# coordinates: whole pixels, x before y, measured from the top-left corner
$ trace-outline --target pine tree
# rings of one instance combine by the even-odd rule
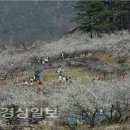
[[[130,9],[130,1],[128,0],[122,1],[124,0],[115,0],[111,1],[111,2],[113,6],[114,13],[116,18],[116,20],[114,22],[116,23],[115,27],[117,24],[118,30],[124,29],[127,29],[128,28],[129,18],[128,17]]]
[[[128,25],[128,16],[127,16],[130,9],[130,1],[112,0],[101,0],[103,1],[97,0],[86,0],[84,1],[79,1],[75,7],[76,8],[78,12],[77,14],[76,21],[78,24],[78,28],[81,30],[86,31],[91,33],[91,38],[92,36],[92,32],[93,30],[97,32],[109,32],[111,31],[125,29],[129,27],[125,25],[127,24]]]

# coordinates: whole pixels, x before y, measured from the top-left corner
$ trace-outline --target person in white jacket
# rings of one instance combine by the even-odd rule
[[[60,75],[59,78],[59,83],[62,83],[63,79],[62,75]]]

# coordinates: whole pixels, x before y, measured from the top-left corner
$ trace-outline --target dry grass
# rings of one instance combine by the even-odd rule
[[[88,80],[93,79],[97,76],[95,75],[100,75],[101,78],[104,79],[103,76],[104,75],[100,72],[93,71],[89,70],[87,70],[87,68],[79,66],[75,67],[66,67],[64,68],[65,70],[63,74],[65,76],[67,76],[72,78],[72,80],[78,80],[82,82],[80,83],[83,83],[87,81]],[[48,84],[48,83],[53,85],[54,86],[59,86],[59,82],[58,80],[59,74],[57,73],[55,68],[51,68],[47,69],[45,69],[45,71],[43,67],[43,71],[41,74],[41,80],[43,83],[44,84]],[[23,76],[22,73],[22,72],[18,74],[19,80],[19,81],[23,82],[25,79],[25,81],[29,81],[29,76],[32,77],[34,77],[34,72],[32,71],[27,71],[23,72]],[[16,81],[16,75],[17,75],[16,73],[13,79],[9,79],[2,81],[0,81],[1,85],[5,85],[10,81]],[[106,77],[107,80],[111,80],[112,78],[117,77],[118,74],[107,74]],[[101,58],[103,59],[102,56]],[[106,57],[105,55],[104,57]],[[99,56],[98,57],[99,59]],[[105,61],[105,58],[104,59]]]
[[[117,62],[117,57],[115,57],[111,54],[107,53],[101,54],[102,53],[97,53],[93,56],[96,58],[100,60],[110,66],[115,67],[119,67],[119,64]]]
[[[95,76],[95,75],[99,74],[99,72],[95,72],[89,71],[83,67],[65,67],[65,70],[63,74],[64,76],[68,76],[72,78],[74,80],[78,79],[79,78],[83,79],[84,78],[94,78]],[[41,75],[41,81],[45,83],[54,83],[58,82],[58,77],[59,75],[56,71],[56,69],[48,68],[50,69],[43,70],[42,74]],[[25,75],[19,78],[22,80],[28,80],[29,74],[32,78],[33,77],[33,73],[32,72],[28,72],[28,74],[23,74]]]

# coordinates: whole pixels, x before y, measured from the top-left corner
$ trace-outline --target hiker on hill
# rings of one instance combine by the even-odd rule
[[[62,74],[64,71],[63,67],[59,67],[57,70],[57,73]]]
[[[49,63],[49,59],[51,58],[48,57],[46,58],[45,59],[41,61],[41,64],[45,65],[43,64],[48,64]]]
[[[103,109],[100,109],[99,114],[102,115],[103,113]]]
[[[35,77],[35,81],[41,80],[40,79],[40,74],[42,71],[42,69],[40,68],[35,68],[35,75],[34,73]]]
[[[34,79],[32,78],[31,77],[29,81],[31,86],[32,84],[33,86]]]
[[[120,79],[121,80],[125,80],[125,74],[121,74]]]
[[[27,87],[28,83],[25,79],[24,84],[25,85],[26,85]]]
[[[66,83],[66,77],[64,75],[62,78],[63,83]]]
[[[67,75],[65,78],[66,78],[66,82],[68,82],[69,79]]]
[[[96,75],[95,80],[100,80],[101,79],[99,75]]]
[[[62,83],[62,80],[63,78],[61,74],[59,77],[59,83]]]
[[[61,62],[62,61],[65,59],[65,55],[63,51],[60,55]]]
[[[40,63],[40,58],[37,58],[37,62]]]
[[[45,58],[44,61],[46,64],[50,61],[49,60],[48,58]]]
[[[46,64],[44,60],[43,60],[41,64],[44,65]]]

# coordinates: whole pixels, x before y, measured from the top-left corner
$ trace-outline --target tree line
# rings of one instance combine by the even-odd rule
[[[90,32],[91,36],[91,39],[93,36],[93,32],[96,32],[98,35],[102,33],[108,33],[116,31],[114,30],[119,30],[119,31],[123,30],[127,30],[130,26],[130,1],[128,0],[83,0],[85,1],[81,1],[77,2],[76,6],[75,7],[77,11],[77,15],[75,18],[75,19],[77,23],[77,28],[81,30],[86,32]]]

